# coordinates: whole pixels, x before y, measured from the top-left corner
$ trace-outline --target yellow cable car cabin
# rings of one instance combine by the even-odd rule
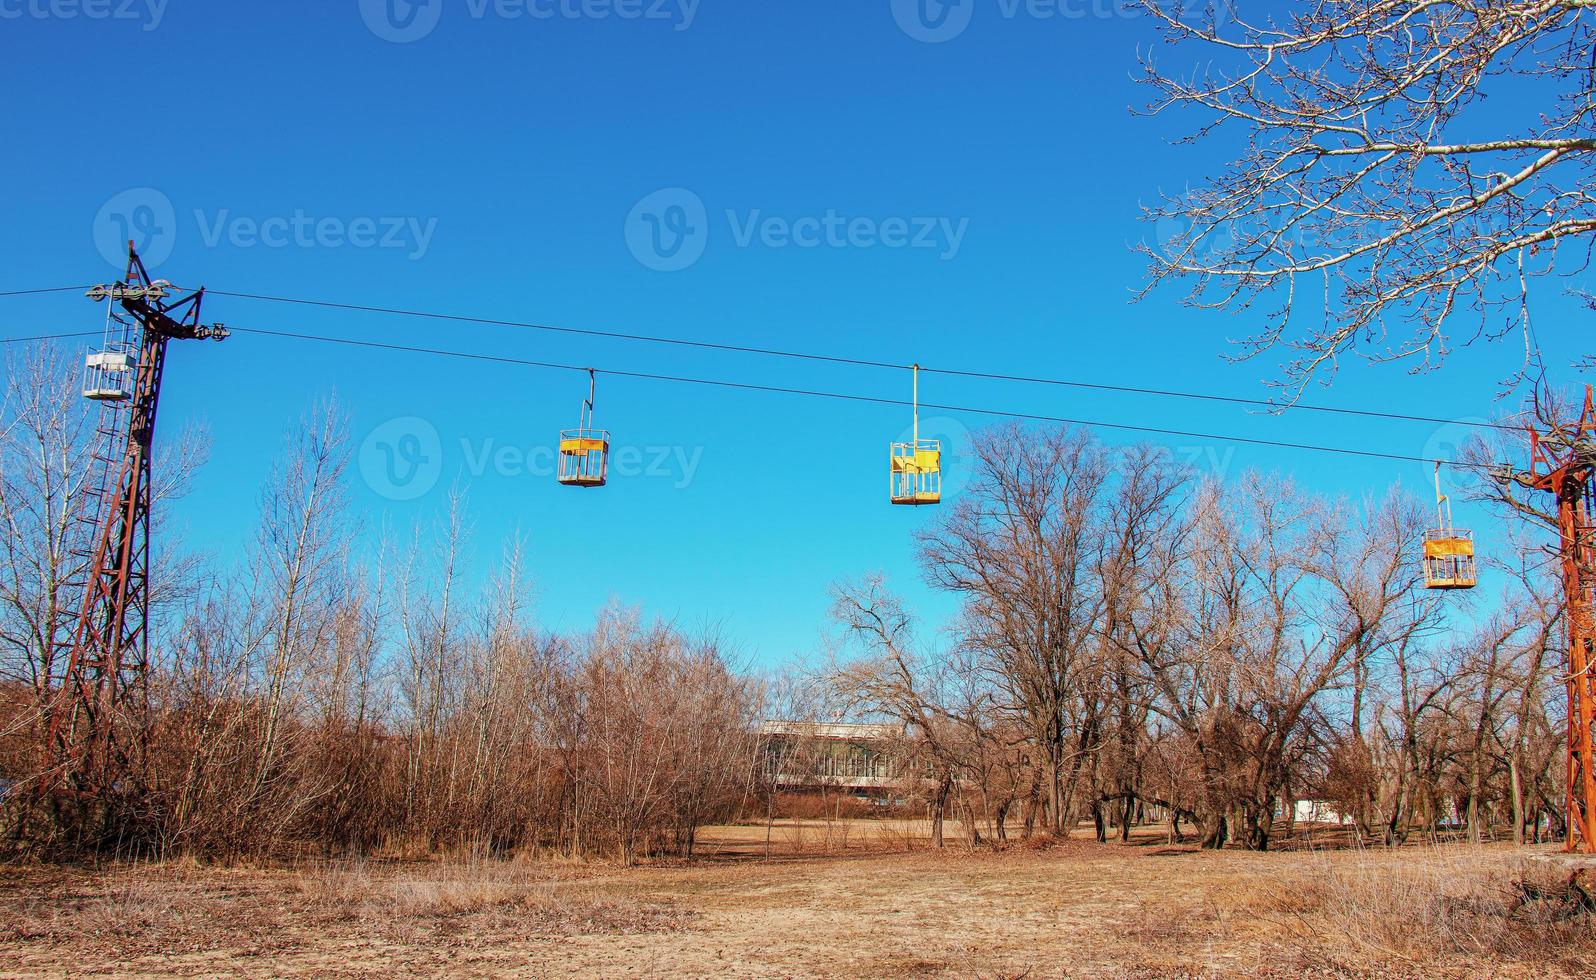
[[[896,505],[925,505],[941,503],[941,489],[940,442],[936,440],[916,440],[912,443],[894,443],[891,447],[891,502]]]
[[[1446,590],[1473,589],[1477,583],[1475,545],[1471,531],[1456,529],[1452,526],[1449,496],[1442,495],[1440,487],[1440,463],[1436,463],[1436,487],[1438,528],[1426,531],[1423,543],[1423,564],[1424,584],[1427,589]]]
[[[890,500],[893,505],[917,506],[938,504],[941,500],[941,453],[939,440],[920,440],[918,433],[918,363],[913,368],[913,428],[910,442],[890,444]]]
[[[1477,583],[1475,550],[1472,532],[1445,527],[1426,532],[1424,542],[1424,575],[1426,589],[1472,589]]]
[[[579,427],[562,431],[560,436],[557,471],[558,482],[564,485],[585,488],[597,488],[606,485],[609,450],[609,432],[592,427],[593,410],[596,391],[596,373],[590,369],[590,394],[584,403]]]
[[[609,435],[607,431],[583,428],[562,431],[560,440],[558,464],[558,481],[564,485],[588,488],[603,487],[607,480],[607,464],[609,452]]]

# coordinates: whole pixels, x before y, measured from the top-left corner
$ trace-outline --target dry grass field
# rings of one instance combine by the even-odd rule
[[[1128,845],[1070,842],[993,853],[927,849],[909,825],[856,823],[777,826],[767,849],[765,828],[720,828],[706,837],[700,860],[631,867],[524,860],[504,862],[308,862],[292,867],[118,866],[100,869],[10,868],[0,871],[0,975],[358,976],[735,976],[742,977],[1589,976],[1596,965],[1592,926],[1552,900],[1513,907],[1515,881],[1552,882],[1559,871],[1513,847],[1415,846],[1392,852],[1313,848],[1271,854],[1203,853],[1150,836]]]

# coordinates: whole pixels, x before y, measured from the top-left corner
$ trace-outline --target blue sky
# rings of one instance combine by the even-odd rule
[[[1171,122],[1131,115],[1148,93],[1132,80],[1151,25],[1108,2],[955,7],[929,26],[904,3],[639,0],[553,2],[282,0],[270,3],[0,1],[9,132],[4,290],[104,280],[116,272],[104,255],[131,224],[164,275],[186,285],[353,302],[1112,383],[1260,395],[1275,360],[1227,364],[1225,339],[1253,331],[1256,319],[1182,309],[1173,292],[1130,304],[1144,267],[1130,245],[1156,231],[1138,220],[1138,203],[1197,182],[1235,147],[1173,147]],[[880,570],[936,623],[951,607],[920,585],[910,534],[935,514],[886,504],[886,447],[910,422],[904,409],[599,377],[599,416],[630,466],[602,492],[565,490],[540,468],[559,429],[573,425],[587,384],[581,375],[237,336],[223,345],[182,345],[170,357],[162,427],[202,420],[214,435],[213,457],[184,508],[189,541],[226,557],[252,532],[260,486],[286,432],[315,400],[336,391],[362,450],[354,500],[371,526],[432,521],[451,482],[468,489],[478,566],[491,563],[507,533],[523,530],[545,624],[577,630],[612,596],[690,625],[717,624],[759,662],[815,650],[833,581]],[[488,326],[409,320],[212,297],[207,314],[237,326],[313,332],[565,363],[907,397],[901,373],[641,345]],[[1462,427],[1251,415],[1240,407],[927,376],[925,400],[1424,455],[1449,452]],[[1438,375],[1356,365],[1315,401],[1470,420],[1502,408],[1492,397],[1517,355],[1511,343],[1461,348]],[[1175,438],[1162,443],[1211,472],[1269,468],[1329,494],[1379,493],[1396,480],[1427,493],[1426,467]],[[5,336],[97,327],[97,308],[72,295],[4,300]],[[437,485],[414,501],[382,495],[380,444],[412,434],[436,463]],[[1579,311],[1549,283],[1536,294],[1536,327],[1553,366],[1573,360]],[[952,441],[990,421],[929,413],[928,430]],[[655,226],[694,231],[685,253],[653,245]],[[1487,526],[1486,516],[1460,508],[1459,522]]]

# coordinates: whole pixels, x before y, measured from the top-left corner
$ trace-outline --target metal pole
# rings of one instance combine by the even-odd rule
[[[919,440],[918,433],[918,375],[920,367],[917,363],[912,366],[913,376],[913,437],[914,449],[917,453]]]

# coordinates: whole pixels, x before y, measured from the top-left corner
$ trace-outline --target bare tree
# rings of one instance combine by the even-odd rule
[[[1193,515],[1189,564],[1170,577],[1179,583],[1130,624],[1147,678],[1159,693],[1152,708],[1184,734],[1200,767],[1202,792],[1196,810],[1207,847],[1222,846],[1230,835],[1228,813],[1238,809],[1246,825],[1245,845],[1264,850],[1270,843],[1275,815],[1313,746],[1312,727],[1326,712],[1323,696],[1352,680],[1360,650],[1383,649],[1405,634],[1392,623],[1418,587],[1411,559],[1419,524],[1413,506],[1395,497],[1356,510],[1324,504],[1279,481],[1249,473],[1233,492],[1212,488],[1199,499]]]
[[[79,371],[61,349],[42,345],[7,355],[3,399],[0,403],[0,559],[0,675],[7,683],[20,683],[41,695],[56,673],[54,657],[71,625],[77,593],[69,586],[84,560],[77,556],[87,550],[89,527],[84,520],[86,458],[93,435],[91,419],[72,390]]]
[[[92,545],[94,499],[88,482],[98,441],[92,408],[80,397],[81,362],[64,348],[42,344],[7,352],[0,387],[0,777],[20,789],[36,785],[47,757],[43,741],[52,695],[61,682],[66,646],[83,601],[84,571]],[[189,426],[158,443],[159,479],[152,487],[152,525],[162,541],[150,581],[150,625],[157,649],[171,626],[170,615],[196,583],[195,557],[182,549],[174,530],[170,503],[185,494],[192,473],[205,459],[207,444],[203,431]],[[32,795],[10,793],[13,838],[20,840]]]
[[[751,777],[754,754],[753,693],[747,682],[730,673],[715,643],[694,644],[664,623],[644,628],[635,613],[611,607],[601,617],[571,678],[575,714],[564,749],[577,804],[574,817],[587,850],[605,849],[629,864],[671,838],[682,855],[690,855],[699,825],[741,800]]]
[[[1351,353],[1374,360],[1407,360],[1417,369],[1438,365],[1454,344],[1516,332],[1522,341],[1521,370],[1536,367],[1537,351],[1526,303],[1530,279],[1584,268],[1596,227],[1595,148],[1591,6],[1584,0],[1314,0],[1277,16],[1244,16],[1239,3],[1224,0],[1195,17],[1170,0],[1139,0],[1161,27],[1164,41],[1145,57],[1145,81],[1158,91],[1147,112],[1191,124],[1190,142],[1228,137],[1240,153],[1232,165],[1186,193],[1165,196],[1145,214],[1158,228],[1158,241],[1142,247],[1150,262],[1148,290],[1175,279],[1188,282],[1193,306],[1239,310],[1267,302],[1269,327],[1241,343],[1242,358],[1282,346],[1292,353],[1280,382],[1291,399]],[[1478,106],[1499,91],[1523,110],[1482,134]],[[1169,70],[1162,61],[1202,59],[1190,74]]]
[[[302,673],[313,669],[318,655],[332,644],[338,624],[338,606],[346,591],[350,541],[356,531],[349,521],[343,475],[349,460],[346,424],[333,403],[318,407],[299,429],[265,493],[258,549],[257,580],[264,617],[260,641],[264,715],[259,757],[255,763],[252,794],[259,793],[274,772],[284,719],[295,715],[301,706],[292,695],[308,686]]]
[[[905,753],[906,790],[915,791],[922,777],[925,783],[933,846],[944,845],[944,820],[950,796],[967,763],[967,732],[977,724],[969,715],[957,712],[947,690],[949,675],[947,662],[916,649],[912,618],[879,577],[870,577],[855,585],[834,588],[833,618],[864,645],[866,656],[829,667],[827,682],[843,696],[846,708],[892,719],[903,725],[910,742]]]
[[[1102,732],[1101,692],[1082,680],[1097,669],[1096,640],[1103,595],[1092,565],[1101,543],[1103,488],[1109,469],[1102,449],[1083,433],[1062,429],[1030,434],[1015,426],[985,432],[974,441],[974,474],[966,492],[948,516],[921,537],[922,562],[931,583],[965,598],[964,641],[987,654],[986,662],[1008,705],[1021,715],[1042,757],[1049,827],[1067,834],[1076,780]]]

